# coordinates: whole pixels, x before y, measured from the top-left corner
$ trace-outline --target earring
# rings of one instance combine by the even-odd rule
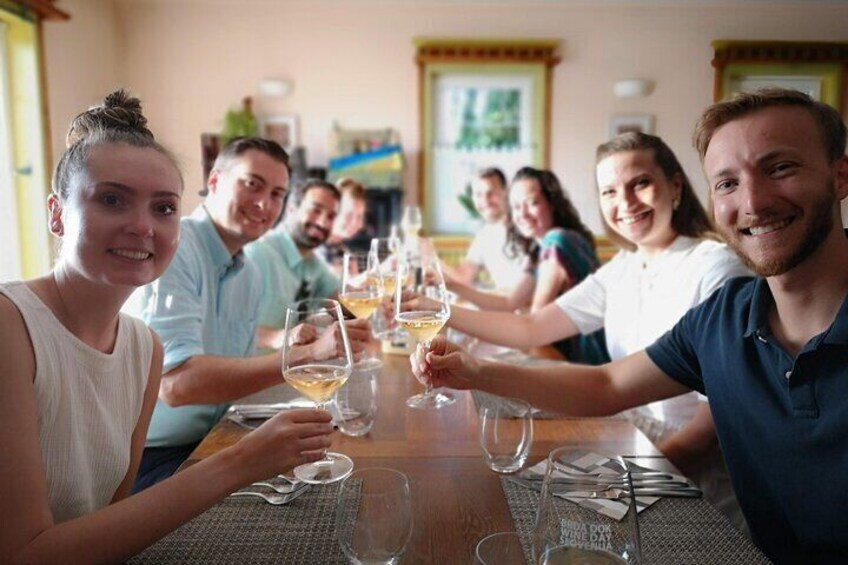
[[[675,198],[673,201],[673,210],[675,211],[679,208],[680,204],[680,200],[679,198]]]

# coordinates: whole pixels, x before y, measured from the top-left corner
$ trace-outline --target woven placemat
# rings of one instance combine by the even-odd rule
[[[750,540],[734,527],[712,506],[702,499],[666,498],[659,501],[650,508],[639,514],[639,522],[644,562],[653,565],[746,565],[767,564],[771,563]],[[531,563],[531,544],[540,494],[532,489],[524,487],[502,477],[501,481],[516,531],[520,536],[527,560]],[[561,504],[565,513],[573,509],[576,516],[583,508],[565,500],[557,500],[557,504]]]
[[[289,565],[304,564],[347,564],[335,535],[335,519],[337,495],[339,486],[335,484],[314,487],[287,505],[273,506],[256,497],[228,497],[162,539],[128,562],[132,564],[167,564],[172,563],[189,564],[282,563]],[[255,486],[254,490],[269,491]]]

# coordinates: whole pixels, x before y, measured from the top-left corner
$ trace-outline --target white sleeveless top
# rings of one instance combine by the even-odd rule
[[[0,284],[0,291],[16,305],[26,325],[33,348],[36,366],[34,389],[37,406],[39,439],[52,513],[56,524],[86,514],[109,504],[129,467],[132,435],[140,415],[152,360],[153,342],[150,332],[142,321],[120,313],[117,337],[113,353],[105,354],[86,345],[63,326],[48,307],[22,282]]]

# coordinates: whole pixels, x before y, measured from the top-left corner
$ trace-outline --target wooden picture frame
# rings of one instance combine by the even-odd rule
[[[500,165],[508,176],[516,172],[510,168],[511,160],[542,168],[549,165],[552,68],[561,61],[556,52],[560,41],[543,39],[536,40],[429,38],[419,38],[415,40],[419,70],[419,116],[420,124],[419,201],[424,217],[424,229],[427,234],[464,235],[472,233],[476,226],[461,205],[459,198],[477,168]],[[453,112],[460,104],[449,104],[445,101],[455,96],[464,97],[465,108],[469,108],[471,97],[486,101],[485,106],[496,97],[506,100],[515,97],[509,108],[516,116],[515,123],[510,122],[507,127],[515,129],[508,142],[482,145],[465,145],[465,134],[446,135],[457,123]],[[469,130],[477,131],[475,139],[485,138],[492,122],[478,116]],[[496,156],[486,153],[503,151]]]
[[[653,134],[654,128],[654,119],[653,115],[647,114],[630,114],[626,115],[615,115],[610,118],[608,135],[610,139],[620,134],[631,132],[636,132],[649,134]]]
[[[799,90],[837,109],[844,115],[848,102],[848,43],[719,40],[712,43],[716,53],[712,62],[715,69],[714,92],[714,101],[729,100],[736,92],[753,90],[767,86],[775,86]]]
[[[290,156],[293,150],[298,145],[298,121],[296,116],[290,115],[278,115],[266,117],[260,120],[259,126],[260,136],[266,139],[275,141],[283,147]]]

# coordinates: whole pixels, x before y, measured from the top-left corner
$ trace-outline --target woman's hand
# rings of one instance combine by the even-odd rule
[[[434,388],[445,387],[463,390],[467,389],[478,388],[482,366],[478,360],[460,347],[452,343],[442,336],[437,336],[431,343],[428,352],[424,356],[423,348],[419,345],[410,357],[412,372],[419,381],[425,384],[432,383]]]
[[[404,290],[401,295],[401,300],[400,311],[403,312],[416,310],[419,311],[436,311],[441,310],[443,306],[441,302],[412,291]]]
[[[289,470],[299,465],[319,460],[323,457],[323,450],[330,447],[333,428],[331,415],[327,410],[311,409],[282,411],[255,430],[244,437],[234,447],[239,450],[239,461],[249,472],[251,481],[266,478]]]

